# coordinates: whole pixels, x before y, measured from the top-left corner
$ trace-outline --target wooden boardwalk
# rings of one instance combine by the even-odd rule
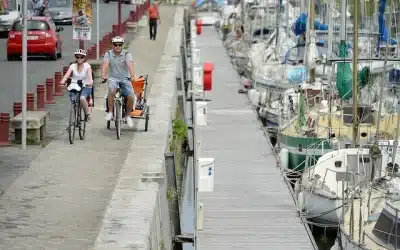
[[[196,45],[201,51],[201,62],[214,62],[213,83],[213,90],[207,94],[208,101],[208,126],[204,127],[197,126],[197,139],[201,141],[201,150],[200,157],[208,157],[215,158],[215,179],[214,192],[206,193],[199,193],[198,201],[203,203],[204,207],[203,229],[198,231],[197,242],[198,250],[265,250],[314,249],[310,236],[296,214],[293,199],[276,164],[269,144],[254,111],[249,106],[247,97],[238,93],[240,80],[232,66],[214,27],[208,26],[203,28],[203,33],[196,37]]]

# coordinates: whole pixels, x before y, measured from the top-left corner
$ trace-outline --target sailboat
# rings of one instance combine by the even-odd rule
[[[317,163],[304,171],[300,180],[296,184],[295,188],[299,209],[307,211],[304,215],[309,218],[327,223],[338,223],[341,216],[347,195],[349,195],[344,191],[357,186],[357,190],[363,188],[361,183],[374,172],[373,176],[380,178],[385,175],[385,168],[391,163],[398,164],[396,160],[389,160],[389,156],[393,153],[383,148],[393,147],[393,141],[386,141],[379,137],[375,137],[374,145],[368,145],[368,140],[363,139],[362,144],[363,148],[354,147],[358,144],[358,135],[359,131],[363,131],[355,121],[352,121],[352,135],[353,141],[352,145],[346,144],[347,148],[343,148],[329,152],[329,151],[317,159]],[[357,90],[352,97],[354,106],[357,107],[358,101]],[[391,133],[391,137],[397,137],[398,133],[398,127],[395,127],[395,133]],[[380,161],[372,164],[376,157],[378,151],[380,156]],[[380,131],[379,124],[376,126],[368,126],[376,131]],[[353,72],[353,83],[356,83],[357,77],[357,72]],[[357,65],[357,54],[354,54],[353,64]],[[379,121],[381,108],[381,101],[377,118]],[[353,116],[357,115],[358,109],[353,109]],[[348,67],[340,69],[350,71],[348,65],[342,65]],[[317,158],[315,154],[311,156],[314,161]],[[357,87],[353,84],[353,89]],[[344,90],[339,88],[339,92]],[[369,142],[373,139],[369,137]]]
[[[359,184],[364,187],[358,190],[355,186],[350,184],[347,192],[346,203],[346,209],[343,209],[337,242],[335,245],[341,249],[346,250],[374,250],[378,249],[385,250],[399,249],[400,243],[400,234],[399,230],[400,222],[400,180],[398,159],[396,159],[396,153],[398,149],[398,138],[388,148],[393,158],[381,172],[381,176],[370,175]]]
[[[331,69],[336,71],[336,87],[329,86],[325,89],[331,92],[317,95],[303,90],[301,98],[308,104],[308,111],[297,113],[301,118],[290,120],[281,126],[279,137],[280,146],[284,149],[281,153],[287,164],[283,166],[290,171],[301,173],[305,168],[315,165],[319,157],[331,150],[348,147],[354,133],[361,136],[360,143],[364,144],[368,143],[376,137],[383,139],[392,139],[395,131],[397,114],[393,115],[388,113],[382,112],[380,117],[376,116],[377,98],[373,90],[377,90],[387,73],[393,69],[394,62],[385,62],[382,57],[366,59],[360,63],[351,65],[348,58],[349,44],[345,40],[345,21],[343,17],[340,30],[341,40],[338,47],[339,54],[337,59],[327,59],[335,64]],[[349,101],[353,95],[351,71],[357,71],[356,88],[360,93],[359,98],[363,100],[356,109],[359,122],[359,128],[355,133],[352,127],[352,120],[354,107]],[[341,14],[346,12],[345,0],[343,1]],[[334,81],[334,76],[330,76],[331,80]]]

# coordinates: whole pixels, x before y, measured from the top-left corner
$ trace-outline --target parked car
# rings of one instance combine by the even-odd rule
[[[55,24],[59,25],[63,24],[64,25],[71,25],[72,23],[72,15],[73,17],[72,10],[72,0],[49,0],[47,7],[49,13],[53,20]]]
[[[35,55],[48,56],[51,60],[56,60],[62,56],[62,40],[59,32],[64,29],[61,27],[56,27],[51,17],[47,17],[32,16],[27,21],[28,34],[27,37],[27,53],[31,56]],[[19,59],[22,54],[22,26],[21,19],[18,19],[13,25],[9,33],[7,43],[7,60]]]

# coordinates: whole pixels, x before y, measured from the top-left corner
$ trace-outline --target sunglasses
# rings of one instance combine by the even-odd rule
[[[79,59],[84,59],[86,57],[82,56],[77,56],[74,58]]]
[[[116,47],[122,47],[124,45],[119,43],[117,43],[112,44]]]

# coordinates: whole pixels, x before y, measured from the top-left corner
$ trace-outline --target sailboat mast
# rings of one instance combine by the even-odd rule
[[[379,144],[378,143],[380,132],[379,133],[380,127],[380,118],[382,110],[383,102],[383,93],[384,87],[386,84],[387,76],[385,76],[385,79],[382,84],[381,82],[379,97],[379,102],[378,113],[376,119],[376,127],[375,140],[375,144]],[[385,53],[384,67],[383,72],[386,72],[387,66],[387,62],[389,51],[389,47],[387,42],[386,46]],[[392,14],[392,8],[390,8],[391,10],[389,17],[389,20],[391,20]],[[388,32],[388,36],[390,39],[391,35],[390,34],[391,30],[389,27]],[[380,54],[380,51],[377,52]]]
[[[352,76],[352,90],[353,96],[352,94],[353,102],[353,126],[352,141],[353,147],[357,147],[358,145],[358,127],[359,123],[358,114],[358,62],[358,17],[359,19],[358,12],[359,0],[354,0],[354,12],[353,17],[354,21],[353,28],[354,39],[353,44],[353,60],[352,65],[353,63]]]
[[[309,3],[310,7],[309,5],[310,10],[309,13],[309,19],[308,17],[309,23],[308,27],[309,29],[309,34],[305,42],[309,44],[311,41],[311,34],[313,33],[314,29],[315,11],[314,0],[310,0]],[[310,83],[314,83],[315,81],[315,68],[311,68],[313,69],[310,69]]]

